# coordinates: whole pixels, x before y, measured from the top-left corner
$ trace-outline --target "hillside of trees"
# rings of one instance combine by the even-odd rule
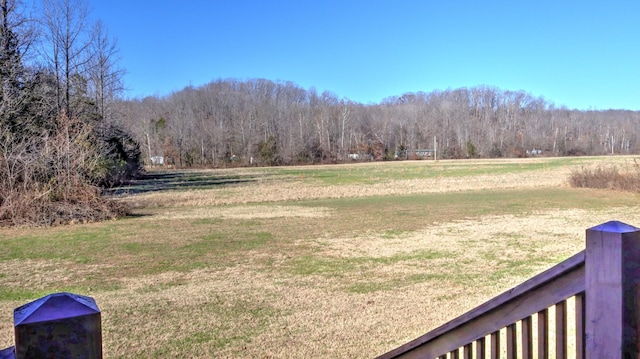
[[[119,102],[119,110],[127,121],[123,124],[140,144],[146,163],[153,156],[163,156],[166,163],[182,167],[198,166],[277,165],[333,163],[355,160],[384,160],[420,158],[425,154],[439,158],[454,158],[597,155],[638,153],[640,146],[640,112],[619,110],[599,111],[582,111],[558,107],[541,97],[535,97],[523,91],[507,91],[491,87],[482,86],[424,93],[410,93],[386,99],[377,104],[355,103],[329,92],[318,93],[315,89],[304,89],[291,82],[278,82],[262,79],[244,80],[226,79],[213,81],[201,87],[190,87],[163,97],[150,97]],[[437,151],[417,152],[418,148]]]
[[[115,101],[122,89],[122,70],[117,67],[117,46],[102,23],[89,21],[88,4],[81,0],[44,0],[34,14],[21,0],[0,0],[0,225],[50,225],[81,221],[92,221],[121,216],[128,210],[122,205],[101,196],[101,188],[122,182],[140,170],[140,151],[137,144],[124,128],[117,125],[113,109]]]
[[[162,158],[164,163],[180,167],[213,167],[310,164],[431,158],[437,155],[439,159],[624,154],[639,153],[640,112],[620,110],[597,111],[568,109],[523,91],[510,91],[486,86],[404,94],[369,104],[356,103],[333,93],[302,88],[294,83],[261,79],[220,79],[198,87],[190,86],[166,96],[153,96],[142,99],[122,99],[124,70],[119,67],[117,42],[100,21],[91,22],[87,0],[41,0],[37,8],[27,9],[23,0],[0,0],[0,225],[38,224],[43,225],[114,218],[126,212],[126,208],[101,196],[102,188],[119,184],[141,171],[141,165]]]

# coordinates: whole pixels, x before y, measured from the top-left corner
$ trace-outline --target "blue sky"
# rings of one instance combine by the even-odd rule
[[[122,65],[128,72],[125,80],[129,96],[167,95],[188,85],[198,86],[216,79],[232,78],[237,79],[263,78],[276,81],[290,81],[304,88],[315,87],[319,93],[326,90],[361,103],[376,103],[386,97],[410,92],[442,90],[483,85],[497,87],[503,90],[523,90],[561,106],[586,110],[623,109],[640,110],[640,0],[579,1],[546,0],[518,1],[365,0],[280,1],[226,0],[143,1],[137,0],[92,0],[92,17],[101,19],[118,40]]]

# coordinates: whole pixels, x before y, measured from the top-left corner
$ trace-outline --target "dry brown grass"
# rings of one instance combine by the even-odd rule
[[[257,181],[249,185],[168,193],[152,193],[125,199],[138,204],[141,217],[125,221],[72,227],[69,232],[99,230],[110,235],[100,257],[83,264],[75,259],[25,255],[22,259],[0,260],[0,285],[6,288],[30,288],[37,291],[71,287],[95,298],[103,313],[103,335],[105,358],[212,358],[368,358],[380,354],[422,334],[584,248],[584,229],[614,219],[633,224],[640,223],[638,200],[626,194],[570,189],[565,182],[574,165],[565,168],[445,178],[400,179],[368,184],[325,185],[299,179]],[[539,192],[538,207],[493,208],[485,214],[444,201],[435,206],[388,219],[392,213],[408,210],[401,202],[392,202],[377,196],[433,193],[466,192],[469,198],[482,195],[488,190],[532,196]],[[205,253],[188,260],[204,263],[192,268],[170,254],[219,232],[228,234],[229,239],[244,238],[245,233],[271,233],[267,244],[232,250],[215,247],[225,255]],[[0,299],[0,348],[12,345],[11,312],[26,299]],[[594,198],[585,209],[544,195],[547,191]],[[45,241],[54,241],[66,233],[64,229],[49,229],[37,233]],[[24,229],[1,232],[0,238],[15,238],[34,233]],[[351,200],[330,200],[326,198],[367,198],[381,198],[380,202],[353,204]],[[108,280],[118,284],[104,289],[99,282]],[[153,264],[168,259],[175,261],[162,266]],[[374,213],[383,206],[393,207],[382,213]],[[473,166],[474,162],[459,162],[460,166]],[[425,196],[425,201],[442,198]]]
[[[271,202],[328,198],[349,198],[370,196],[452,192],[461,191],[490,189],[535,188],[554,187],[567,185],[567,179],[568,169],[561,172],[550,170],[541,170],[528,173],[493,175],[489,174],[448,178],[434,178],[426,177],[422,179],[392,180],[371,184],[327,185],[312,183],[303,179],[286,182],[259,181],[248,188],[244,186],[177,192],[173,193],[169,196],[165,193],[149,193],[138,196],[126,198],[125,201],[139,208],[168,206],[175,207],[192,207]],[[210,170],[213,175],[224,173],[230,170]]]
[[[608,189],[621,191],[640,192],[640,164],[635,160],[633,164],[620,168],[619,165],[611,164],[594,166],[594,168],[588,167],[583,167],[578,170],[572,171],[568,182],[574,187]]]
[[[549,260],[540,262],[535,270],[540,271],[583,247],[582,232],[591,225],[608,220],[616,211],[595,214],[587,211],[571,210],[546,212],[524,217],[503,216],[482,218],[438,225],[393,241],[374,235],[345,239],[323,239],[314,244],[321,255],[383,257],[420,250],[446,251],[456,255],[423,263],[401,263],[374,268],[335,280],[322,275],[301,277],[274,272],[258,271],[255,265],[249,264],[226,269],[222,271],[198,270],[187,274],[172,272],[123,280],[124,289],[95,295],[104,313],[104,327],[107,328],[105,348],[107,356],[138,357],[154,357],[157,353],[154,348],[165,346],[167,341],[182,340],[209,328],[223,327],[222,334],[257,332],[246,342],[220,348],[198,343],[191,345],[189,354],[194,357],[247,357],[297,358],[304,357],[367,358],[410,340],[526,279],[528,274],[515,271],[490,280],[482,279],[482,273],[490,273],[498,268],[500,259],[536,256],[550,256]],[[392,290],[384,290],[367,293],[352,293],[344,290],[345,286],[366,278],[383,281],[414,275],[442,274],[455,280],[445,283],[439,277]],[[222,313],[208,312],[213,297],[224,306],[233,307],[235,301],[273,314],[263,322],[255,323],[252,317],[229,318]],[[455,279],[460,272],[473,278],[473,285]],[[165,357],[185,355],[179,348],[159,355]],[[632,223],[640,223],[640,214],[626,217]],[[137,318],[135,324],[123,325],[117,322]],[[498,249],[503,242],[513,240],[505,251]],[[113,318],[112,313],[130,313],[124,318]],[[487,255],[494,253],[498,261],[487,261]]]
[[[543,188],[568,186],[571,174],[587,166],[599,163],[627,167],[634,162],[634,158],[629,156],[602,158],[578,158],[566,166],[543,168],[529,171],[504,173],[485,173],[447,177],[443,175],[425,176],[421,178],[401,179],[393,178],[389,179],[381,178],[373,183],[362,183],[331,185],[320,183],[304,176],[304,172],[317,167],[287,167],[289,171],[301,170],[300,175],[286,180],[271,181],[269,177],[261,178],[249,186],[226,186],[217,188],[175,192],[169,195],[165,192],[152,192],[126,198],[125,202],[139,208],[160,207],[193,207],[316,199],[333,198],[354,198],[366,196],[397,195],[504,189]],[[447,172],[462,169],[468,170],[478,166],[497,165],[543,164],[551,160],[546,158],[527,159],[449,160],[435,162],[417,161],[360,163],[351,165],[328,165],[323,168],[348,171],[348,168],[383,168],[392,173],[395,168],[412,163],[417,171],[431,170],[436,172],[445,168]],[[214,176],[226,176],[230,175],[258,177],[267,174],[259,169],[216,169],[199,171]]]

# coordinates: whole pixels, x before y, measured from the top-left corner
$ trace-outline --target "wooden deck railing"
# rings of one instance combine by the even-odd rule
[[[620,222],[609,222],[587,230],[586,249],[561,263],[432,331],[381,356],[377,359],[406,358],[478,358],[545,358],[554,357],[558,359],[567,358],[569,335],[571,331],[572,353],[577,358],[639,358],[640,298],[640,230]],[[567,303],[570,298],[574,313],[569,317]],[[549,314],[551,307],[556,316],[550,322]],[[568,317],[575,318],[569,332]]]

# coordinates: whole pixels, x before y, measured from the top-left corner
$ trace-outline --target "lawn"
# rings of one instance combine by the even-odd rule
[[[0,349],[13,345],[12,310],[16,307],[51,292],[69,291],[94,297],[102,311],[104,353],[107,358],[154,358],[158,357],[299,358],[303,357],[372,358],[420,335],[583,249],[585,229],[613,219],[640,226],[640,195],[621,192],[570,188],[566,183],[570,172],[581,167],[617,163],[622,167],[633,162],[633,157],[509,159],[505,160],[425,161],[375,163],[306,167],[252,168],[187,171],[152,171],[149,178],[113,192],[115,196],[134,205],[134,215],[121,220],[53,228],[0,229]]]

